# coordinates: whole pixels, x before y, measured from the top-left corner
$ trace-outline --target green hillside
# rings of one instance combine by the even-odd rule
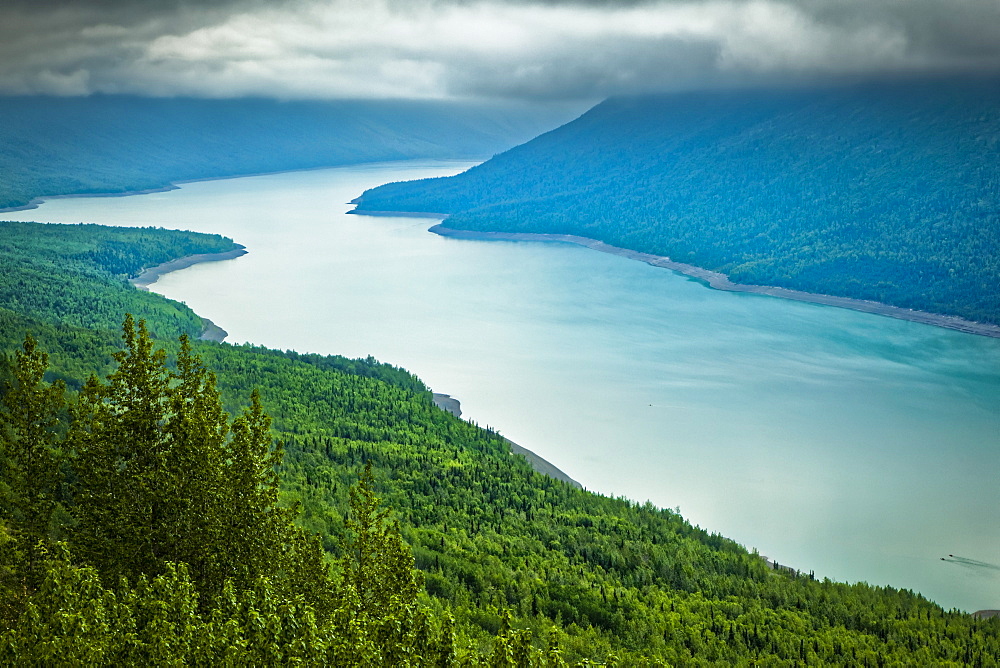
[[[365,192],[357,211],[426,211],[450,214],[446,226],[462,230],[574,234],[726,273],[736,283],[767,285],[868,300],[1000,324],[1000,304],[995,286],[1000,275],[1000,81],[967,78],[885,82],[835,88],[685,93],[608,100],[572,122],[454,177],[385,185]]]
[[[0,208],[23,206],[34,198],[49,195],[115,193],[164,187],[175,181],[415,158],[481,158],[509,148],[557,125],[567,117],[564,110],[495,105],[401,101],[279,101],[259,99],[212,100],[176,98],[154,99],[123,96],[93,96],[84,98],[0,97]]]
[[[470,425],[435,407],[425,385],[404,370],[376,362],[175,339],[192,325],[161,306],[169,300],[133,289],[97,249],[114,240],[120,256],[132,258],[127,272],[162,261],[163,241],[176,242],[179,254],[232,242],[207,235],[80,226],[60,228],[28,224],[0,226],[5,265],[49,276],[47,290],[55,304],[86,298],[87,314],[43,308],[23,312],[11,289],[0,308],[0,345],[8,354],[1,375],[0,596],[3,662],[29,665],[222,664],[555,666],[587,662],[612,665],[998,665],[1000,623],[946,610],[910,592],[861,584],[848,586],[778,569],[725,538],[691,525],[674,512],[588,492],[538,474],[495,433]],[[143,311],[157,344],[129,319],[121,335],[119,308]],[[44,238],[45,253],[6,251]],[[39,343],[21,344],[29,330]]]

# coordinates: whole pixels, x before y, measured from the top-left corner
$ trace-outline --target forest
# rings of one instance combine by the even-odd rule
[[[355,211],[409,211],[448,214],[445,226],[460,230],[573,234],[725,273],[736,283],[773,286],[873,301],[995,324],[1000,323],[1000,307],[995,290],[1000,264],[1000,85],[994,77],[917,78],[820,88],[794,87],[778,90],[695,92],[615,98],[603,102],[578,119],[454,177],[389,184],[364,192]]]
[[[168,187],[175,181],[418,158],[480,159],[524,141],[569,119],[564,109],[531,108],[517,105],[406,101],[287,101],[243,99],[146,98],[97,94],[91,97],[0,96],[0,205],[0,209],[28,205],[32,199],[50,195],[119,193]]]
[[[172,255],[232,248],[233,240],[182,231],[23,224],[1,226],[4,291],[0,311],[0,496],[0,662],[29,665],[129,665],[133,664],[478,666],[649,665],[998,665],[1000,621],[944,609],[913,592],[875,584],[844,584],[778,567],[724,537],[690,524],[675,511],[596,494],[538,474],[496,433],[463,421],[436,407],[427,388],[409,372],[371,358],[352,359],[198,341],[200,319],[185,306],[133,288],[126,279]],[[47,299],[31,296],[30,284],[45,275]]]

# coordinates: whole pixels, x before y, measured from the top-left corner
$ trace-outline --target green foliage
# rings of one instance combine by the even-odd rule
[[[18,525],[34,559],[33,545],[48,538],[49,528],[59,493],[62,432],[65,404],[63,383],[58,381],[50,385],[43,384],[43,378],[48,366],[48,355],[37,348],[37,342],[29,336],[25,340],[22,349],[15,352],[11,381],[2,398],[3,409],[0,413],[0,460],[5,468],[4,476],[10,496],[2,509],[5,518]]]
[[[943,610],[915,593],[864,584],[848,585],[769,568],[759,556],[689,523],[672,511],[587,492],[536,473],[496,435],[436,409],[427,388],[404,371],[369,360],[352,360],[186,340],[158,351],[145,326],[128,320],[117,352],[107,334],[0,311],[0,334],[31,326],[41,345],[26,341],[1,376],[5,464],[0,481],[6,497],[0,533],[0,610],[3,632],[0,662],[45,666],[60,658],[78,665],[151,663],[393,665],[713,665],[998,665],[1000,622]],[[32,405],[41,430],[31,438],[60,463],[58,493],[46,539],[32,544],[22,505],[47,498],[19,473],[14,447],[31,448],[19,426]],[[46,379],[42,344],[78,393],[65,393]],[[71,377],[87,367],[107,379]],[[284,447],[272,447],[268,415]],[[55,544],[57,537],[69,542],[71,553]],[[34,549],[36,568],[24,568]]]
[[[119,246],[135,268],[154,266],[186,255],[228,251],[238,247],[229,239],[215,235],[150,228],[115,228],[93,225],[61,225],[30,223],[0,223],[0,349],[9,351],[19,346],[29,331],[52,356],[49,378],[62,378],[71,388],[78,389],[89,375],[106,373],[114,363],[111,352],[119,339],[115,333],[127,312],[146,322],[150,333],[161,340],[173,339],[183,334],[196,338],[203,331],[204,321],[183,304],[134,288],[123,280],[126,276],[113,274],[94,251],[110,243]],[[291,361],[301,360],[312,367],[383,380],[418,393],[427,390],[421,381],[405,370],[379,362],[373,358],[359,359],[303,353],[267,351],[267,355],[277,354]]]
[[[418,582],[413,571],[413,559],[408,548],[402,543],[398,523],[388,524],[388,511],[379,508],[379,501],[374,491],[372,467],[368,464],[357,485],[350,489],[351,514],[346,522],[346,527],[352,535],[345,547],[345,555],[341,562],[341,575],[345,585],[353,588],[359,601],[359,608],[365,616],[379,616],[384,611],[411,604],[416,600],[423,581]]]
[[[150,228],[112,228],[93,225],[70,225],[0,222],[0,305],[21,316],[75,327],[110,330],[117,329],[126,311],[151,322],[154,334],[167,338],[183,333],[198,337],[204,328],[204,322],[187,307],[152,293],[135,290],[125,282],[145,269],[185,255],[230,251],[238,247],[229,239],[221,236]]]
[[[574,234],[720,271],[738,283],[770,285],[876,301],[1000,324],[1000,308],[994,287],[1000,272],[1000,91],[996,78],[951,78],[823,89],[689,93],[607,100],[576,120],[455,177],[385,185],[362,194],[359,210],[431,211],[451,214],[446,225],[462,230]]]
[[[170,564],[155,579],[142,576],[134,586],[124,583],[114,588],[107,587],[92,567],[72,565],[66,552],[48,561],[45,582],[28,603],[16,626],[5,631],[0,649],[0,661],[6,665],[71,666],[140,665],[323,665],[330,649],[311,609],[300,600],[280,598],[266,578],[247,591],[237,592],[230,583],[211,604],[212,613],[199,612],[200,595],[184,564]]]
[[[127,316],[124,327],[125,350],[114,354],[119,366],[104,385],[93,378],[85,385],[75,406],[68,440],[75,454],[74,513],[76,520],[72,542],[76,555],[95,566],[107,581],[160,575],[169,563],[186,563],[199,590],[210,597],[218,594],[227,580],[245,588],[262,576],[271,578],[298,568],[291,511],[278,507],[278,484],[274,469],[281,461],[280,451],[271,447],[270,419],[264,414],[256,391],[251,396],[251,405],[230,426],[212,376],[193,353],[188,338],[182,337],[175,372],[168,372],[164,350],[155,350],[144,324]]]
[[[447,665],[453,660],[453,630],[435,625],[418,601],[419,587],[412,556],[371,490],[371,470],[350,493],[355,538],[347,544],[339,580],[333,580],[317,543],[292,524],[295,510],[279,506],[276,468],[281,462],[280,451],[271,448],[270,422],[255,391],[249,407],[229,424],[213,379],[183,336],[174,373],[167,369],[165,351],[155,349],[143,322],[125,318],[124,350],[113,355],[118,365],[105,384],[92,377],[69,409],[66,446],[73,454],[64,482],[74,489],[70,511],[76,521],[67,530],[73,554],[39,534],[33,514],[13,512],[8,519],[16,537],[5,535],[0,554],[4,559],[5,657],[19,664],[105,665],[109,663],[171,665],[223,661],[267,665],[301,661],[353,665]],[[56,453],[52,435],[67,410],[62,385],[44,385],[45,359],[29,336],[12,367],[14,383],[4,394],[3,424],[10,427],[3,452],[17,465],[4,470],[3,480],[13,492],[14,506],[35,509],[60,476],[51,465],[37,481],[22,475],[23,450],[32,447],[50,462]],[[42,557],[30,567],[17,567],[22,555],[17,543]]]

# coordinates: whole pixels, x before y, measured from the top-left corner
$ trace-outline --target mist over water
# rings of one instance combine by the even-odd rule
[[[460,398],[464,413],[548,459],[591,490],[679,508],[687,519],[786,564],[825,577],[917,590],[945,606],[972,610],[1000,607],[1000,486],[1000,341],[872,315],[753,295],[719,292],[672,272],[564,243],[484,242],[443,238],[426,232],[432,219],[345,216],[351,198],[380,183],[459,172],[468,164],[412,161],[188,184],[176,191],[124,198],[57,199],[31,211],[2,214],[3,219],[159,226],[222,233],[247,246],[250,254],[233,261],[195,266],[163,277],[151,289],[183,302],[226,329],[233,344],[247,341],[281,349],[375,357],[414,371],[435,390]]]

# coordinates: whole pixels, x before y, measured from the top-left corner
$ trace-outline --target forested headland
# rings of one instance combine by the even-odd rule
[[[126,279],[174,255],[227,250],[234,241],[210,235],[143,229],[3,224],[0,342],[5,353],[0,370],[0,614],[4,663],[102,665],[139,663],[549,666],[586,662],[611,665],[998,665],[1000,622],[943,609],[913,592],[866,584],[847,585],[771,566],[730,540],[690,524],[674,511],[600,495],[539,475],[494,432],[471,425],[437,408],[423,382],[404,370],[377,361],[193,341],[202,323],[187,307],[132,287]],[[33,281],[46,279],[44,296],[33,295]]]
[[[569,119],[567,109],[517,105],[405,101],[287,101],[244,99],[141,98],[128,96],[99,95],[88,97],[0,96],[0,209],[24,206],[36,198],[55,195],[112,194],[164,188],[177,181],[416,158],[481,159],[518,144]]]
[[[861,299],[1000,325],[1000,307],[995,286],[1000,275],[1000,83],[994,78],[959,77],[930,79],[926,77],[833,87],[679,93],[610,99],[575,120],[454,177],[389,184],[365,192],[356,211],[416,211],[448,214],[447,227],[472,231],[571,234],[721,272],[735,283],[770,286]]]

